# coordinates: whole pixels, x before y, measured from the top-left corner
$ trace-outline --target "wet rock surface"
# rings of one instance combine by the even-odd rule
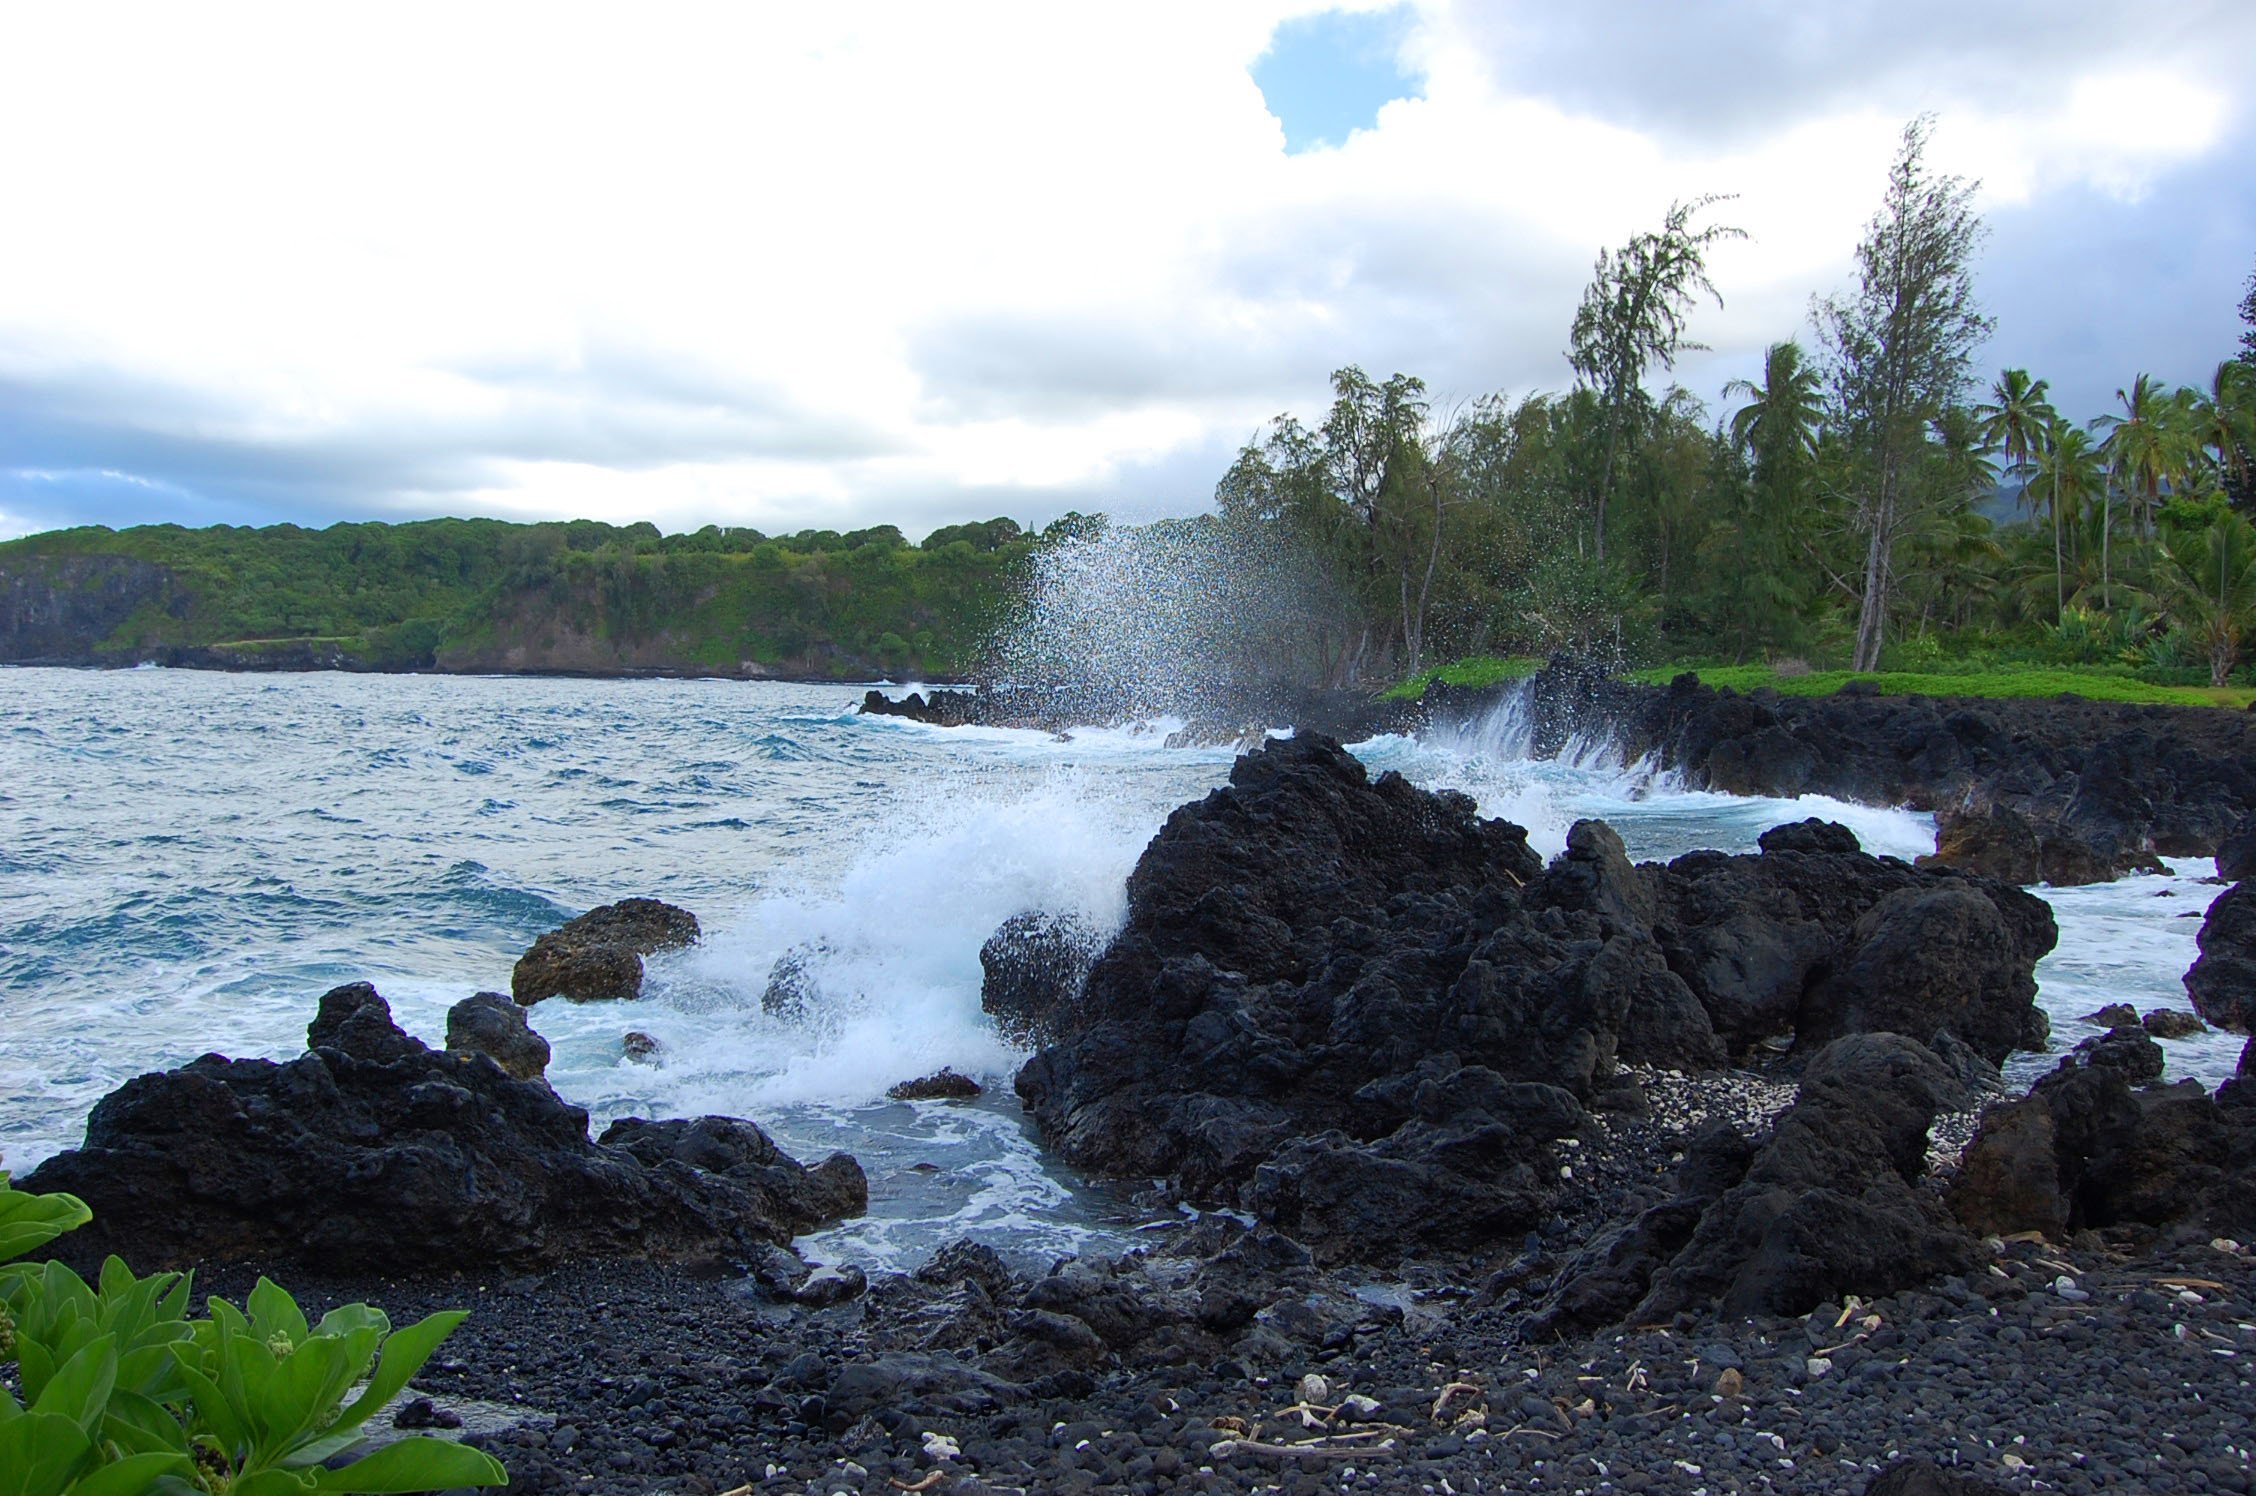
[[[207,1056],[178,1069],[134,1078],[94,1107],[83,1146],[45,1161],[20,1187],[77,1194],[94,1208],[95,1222],[57,1244],[75,1262],[116,1250],[143,1271],[189,1259],[278,1261],[335,1270],[532,1268],[583,1258],[740,1259],[781,1246],[817,1223],[860,1211],[866,1199],[859,1168],[842,1154],[809,1171],[785,1157],[750,1123],[728,1118],[613,1125],[603,1146],[589,1140],[587,1112],[562,1101],[544,1082],[513,1077],[487,1052],[430,1049],[398,1028],[374,987],[358,982],[325,993],[308,1033],[309,1053],[286,1063]]]
[[[557,995],[581,1002],[639,998],[644,975],[643,956],[693,944],[701,935],[695,915],[655,899],[629,898],[582,914],[538,938],[516,964],[511,977],[514,1001],[529,1006]]]
[[[1090,969],[1077,1000],[1049,1005],[1041,1047],[1015,1082],[1043,1136],[1076,1166],[1119,1178],[1160,1179],[1180,1198],[1243,1209],[1306,1244],[1321,1261],[1389,1262],[1405,1254],[1470,1251],[1520,1234],[1549,1217],[1574,1174],[1566,1146],[1588,1130],[1592,1108],[1615,1104],[1624,1064],[1710,1071],[1757,1046],[1887,1030],[1966,1049],[1977,1066],[2044,1038],[2029,970],[2056,935],[2048,908],[2022,891],[1948,870],[1926,871],[1861,853],[1846,829],[1821,823],[1779,828],[1756,857],[1697,853],[1667,865],[1632,866],[1610,827],[1584,821],[1548,870],[1516,826],[1479,818],[1464,796],[1424,793],[1391,773],[1374,780],[1335,741],[1304,734],[1238,759],[1230,786],[1174,813],[1130,876],[1127,923]]]
[[[1851,693],[1804,698],[1710,687],[1688,673],[1664,688],[1635,685],[1561,658],[1521,686],[1475,691],[1432,685],[1420,703],[1432,721],[1469,720],[1492,708],[1509,691],[1525,693],[1537,755],[1552,755],[1575,734],[1610,735],[1628,762],[1648,756],[1694,785],[1731,793],[1791,796],[1806,793],[1935,811],[1942,860],[2016,884],[2093,882],[2155,867],[2157,856],[2244,855],[2249,842],[2234,833],[2256,817],[2256,716],[2222,709],[2102,703],[2066,696],[2043,700],[1981,700]]]
[[[888,1089],[887,1096],[894,1100],[959,1100],[975,1098],[983,1093],[983,1088],[978,1082],[951,1069],[944,1068],[932,1074],[896,1084]]]

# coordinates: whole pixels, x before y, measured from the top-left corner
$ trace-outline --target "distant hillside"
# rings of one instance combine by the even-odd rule
[[[328,526],[76,528],[0,543],[0,663],[128,665],[145,661],[224,668],[415,670],[727,675],[851,679],[892,673],[944,677],[965,672],[1027,555],[1043,540],[1006,519],[948,527],[911,546],[894,527],[770,537],[746,528],[663,535],[652,525],[441,520]],[[1072,516],[1050,528],[1061,534],[1080,522]]]

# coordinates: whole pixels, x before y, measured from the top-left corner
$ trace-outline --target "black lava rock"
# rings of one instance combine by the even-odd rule
[[[58,1241],[57,1254],[88,1262],[115,1250],[143,1269],[195,1260],[317,1264],[327,1271],[440,1271],[501,1265],[522,1270],[590,1258],[744,1256],[861,1206],[860,1169],[842,1155],[808,1171],[786,1159],[751,1124],[724,1118],[668,1125],[682,1141],[661,1157],[591,1143],[585,1110],[563,1103],[545,1083],[513,1078],[486,1054],[430,1050],[398,1029],[376,990],[361,982],[327,993],[309,1033],[310,1053],[287,1063],[208,1056],[172,1071],[134,1078],[94,1107],[83,1147],[51,1158],[22,1183],[26,1189],[75,1193],[94,1207],[94,1223]],[[688,1139],[717,1140],[707,1153],[691,1149]]]

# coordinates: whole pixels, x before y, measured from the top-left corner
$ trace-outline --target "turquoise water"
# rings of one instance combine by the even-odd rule
[[[127,1077],[203,1054],[294,1056],[317,995],[342,980],[373,980],[410,1032],[438,1041],[448,1005],[481,987],[506,990],[511,963],[537,933],[591,905],[634,894],[662,897],[700,915],[705,941],[652,962],[646,998],[633,1004],[541,1004],[530,1016],[557,1049],[550,1081],[597,1118],[720,1111],[754,1118],[802,1157],[848,1148],[872,1174],[872,1215],[817,1240],[818,1255],[896,1266],[966,1232],[1036,1256],[1115,1242],[1137,1219],[1117,1201],[1059,1174],[1034,1148],[1006,1084],[1017,1059],[979,1015],[977,947],[1004,918],[1025,908],[1075,909],[1102,926],[1122,917],[1124,877],[1168,811],[1225,780],[1230,751],[1164,749],[1168,726],[1071,734],[939,729],[855,714],[860,689],[764,684],[0,669],[0,1149],[18,1170],[77,1142],[88,1107]],[[1561,761],[1532,763],[1507,712],[1462,733],[1359,745],[1367,762],[1468,791],[1554,852],[1579,815],[1612,819],[1638,856],[1749,846],[1768,825],[1815,812],[1848,820],[1875,852],[1930,851],[1932,823],[1900,811],[1683,793],[1590,744]],[[2184,1007],[2178,985],[2207,896],[2188,863],[2180,875],[2063,894],[2064,949],[2040,974],[2062,1038],[2084,1032],[2065,1019],[2112,997]],[[884,1088],[945,1064],[991,1081],[975,1105],[887,1103]],[[775,1021],[758,1004],[772,966],[791,951],[808,964],[816,996],[804,1021]],[[2229,1070],[2235,1045],[2198,1039],[2171,1048],[2176,1069],[2214,1079]],[[624,1059],[619,1040],[631,1028],[660,1040],[655,1064]]]

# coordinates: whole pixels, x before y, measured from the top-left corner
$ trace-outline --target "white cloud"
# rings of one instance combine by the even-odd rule
[[[1320,4],[1238,4],[781,7],[10,7],[0,21],[0,190],[16,229],[0,237],[0,392],[18,392],[13,436],[38,466],[130,466],[104,446],[183,466],[145,476],[193,488],[250,484],[271,463],[270,502],[331,472],[330,509],[559,513],[790,525],[988,512],[999,497],[1036,516],[1167,473],[1166,507],[1205,497],[1177,459],[1234,441],[1283,405],[1311,405],[1337,363],[1417,371],[1451,392],[1559,384],[1565,324],[1595,249],[1653,221],[1669,199],[1722,190],[1754,240],[1715,257],[1729,309],[1698,328],[1727,357],[1794,330],[1810,292],[1839,282],[1904,117],[1940,106],[1937,158],[2011,205],[2081,186],[2128,198],[2227,139],[2246,107],[2213,32],[2148,26],[2136,47],[2043,53],[2048,83],[1935,98],[1919,62],[1951,52],[1950,36],[1841,25],[1849,44],[1896,44],[1830,92],[1800,80],[1761,127],[1692,131],[1561,74],[1554,89],[1498,65],[1499,49],[1579,46],[1572,18],[1426,0],[1404,54],[1427,84],[1337,149],[1292,156],[1246,71],[1283,15]],[[1757,3],[1677,43],[1682,76],[1627,80],[1686,107],[1731,89],[1683,49],[1725,57],[1767,18]],[[1805,17],[1789,64],[1829,42]],[[2090,27],[2136,13],[2087,3]]]

